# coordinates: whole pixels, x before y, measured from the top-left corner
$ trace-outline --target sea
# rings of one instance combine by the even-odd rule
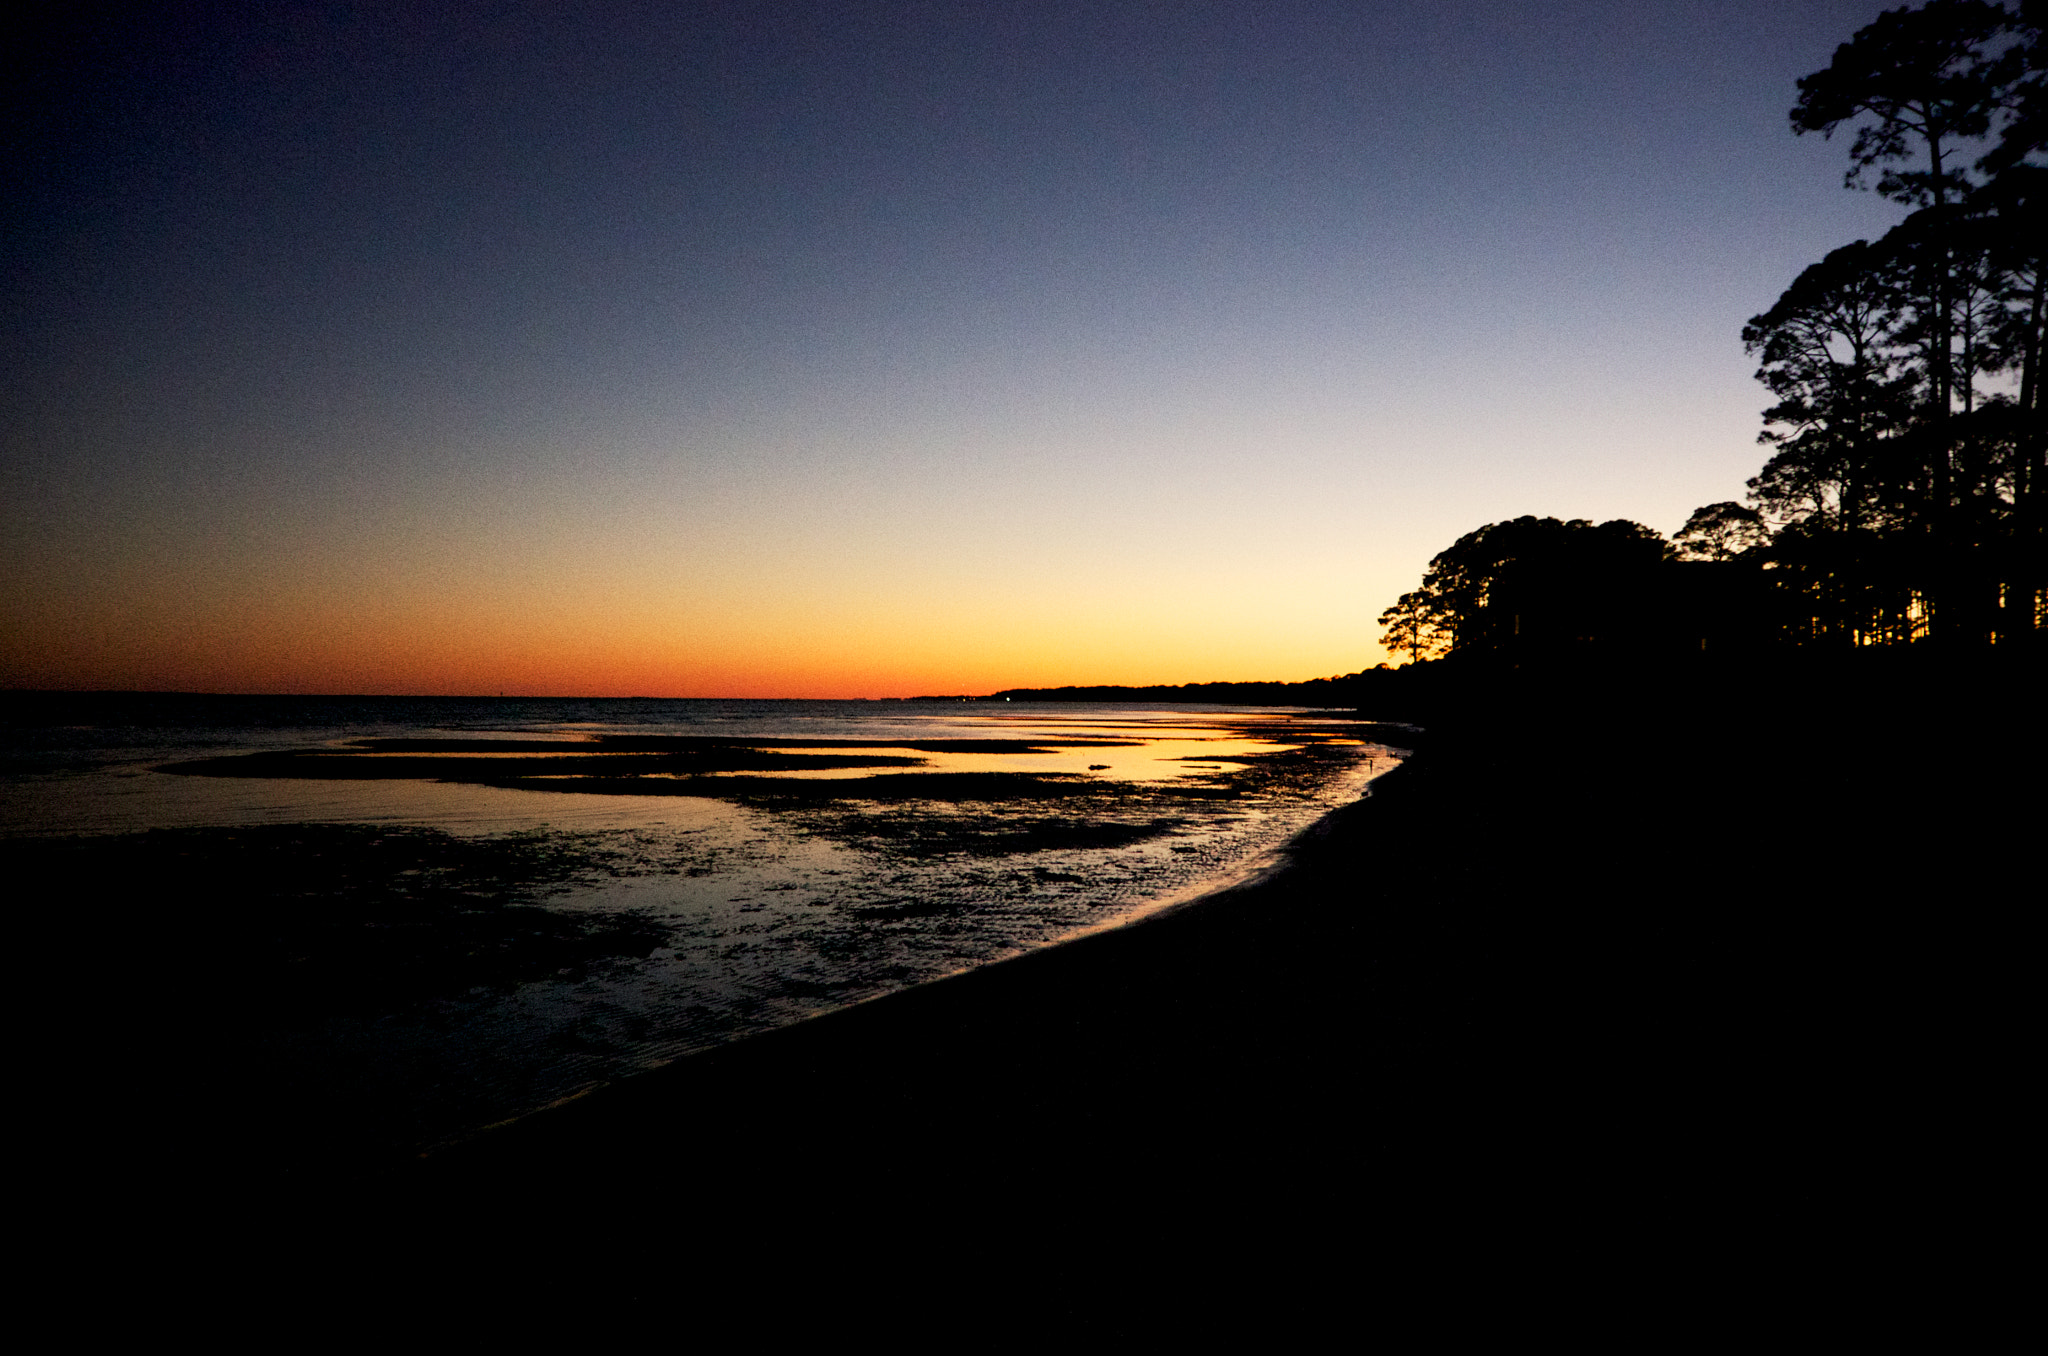
[[[1345,713],[1299,708],[1003,701],[821,701],[336,698],[0,692],[0,849],[34,906],[84,919],[137,959],[128,986],[143,1019],[176,1029],[190,1087],[233,1102],[262,1163],[282,1172],[351,1172],[441,1146],[694,1052],[1162,912],[1267,870],[1283,846],[1400,762],[1399,731]]]

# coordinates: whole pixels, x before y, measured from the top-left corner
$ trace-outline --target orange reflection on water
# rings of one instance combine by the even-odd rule
[[[1082,775],[1116,781],[1159,783],[1204,776],[1220,771],[1224,763],[1241,764],[1248,756],[1290,752],[1303,746],[1242,737],[1231,732],[1219,731],[1213,736],[1190,735],[1107,746],[1097,743],[1060,748],[1056,739],[1036,741],[1037,750],[1017,753],[939,752],[892,746],[862,746],[862,754],[918,757],[922,765],[896,772],[873,768],[852,768],[776,770],[776,777],[809,780],[855,779],[875,776],[999,772]],[[845,747],[779,747],[777,753],[825,755],[849,753]],[[757,772],[739,771],[707,774],[715,776],[759,776]],[[1096,741],[1100,734],[1076,737]]]

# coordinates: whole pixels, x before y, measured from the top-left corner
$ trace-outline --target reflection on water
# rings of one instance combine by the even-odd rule
[[[913,757],[920,766],[894,775],[914,775],[925,772],[1011,772],[1071,775],[1126,782],[1166,782],[1192,777],[1223,762],[1241,761],[1252,755],[1294,752],[1302,746],[1239,737],[1219,728],[1212,733],[1180,730],[1173,736],[1126,742],[1074,743],[1037,752],[999,754],[970,752],[918,751],[899,746],[877,745],[871,750],[875,755]],[[878,775],[868,768],[793,769],[777,775],[808,780],[847,779]],[[790,747],[783,752],[824,756],[841,750],[817,747]],[[742,772],[716,772],[713,776],[750,775]],[[1035,742],[1059,746],[1057,738]]]
[[[610,920],[611,935],[652,940],[594,963],[411,995],[371,1009],[345,1003],[289,1023],[252,1012],[232,1044],[233,1073],[305,1124],[349,1125],[363,1153],[400,1151],[506,1119],[638,1068],[1144,914],[1228,880],[1393,765],[1393,752],[1357,737],[1355,723],[1302,711],[1060,706],[986,711],[889,703],[480,703],[403,718],[251,725],[11,728],[0,798],[0,835],[52,835],[301,824],[410,826],[478,840],[560,845],[586,867],[555,873],[522,895],[564,919]],[[351,887],[384,902],[407,897],[419,868],[387,880],[364,867]],[[449,777],[517,777],[517,787],[381,775],[420,755]],[[338,859],[361,846],[341,830],[305,830],[303,852]],[[576,759],[575,791],[548,790],[548,762]],[[546,743],[533,751],[468,747],[481,739]],[[807,758],[872,760],[882,766],[804,768]],[[773,771],[719,770],[717,760],[764,760]],[[171,775],[152,769],[199,760],[206,775]],[[698,760],[710,771],[663,771],[662,759]],[[581,765],[642,769],[612,778]],[[424,755],[364,741],[407,741]]]

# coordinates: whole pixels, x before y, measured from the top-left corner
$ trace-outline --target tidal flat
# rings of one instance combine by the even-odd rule
[[[677,1058],[1122,922],[1225,885],[1399,761],[1386,731],[1314,712],[1093,708],[987,714],[855,704],[643,704],[625,720],[480,703],[453,721],[445,709],[396,721],[139,731],[66,764],[57,733],[13,763],[5,851],[39,898],[90,901],[70,916],[120,940],[135,1023],[153,1022],[178,1044],[175,1098],[239,1127],[253,1171],[283,1176],[345,1172],[405,1157]],[[33,833],[38,817],[91,826],[100,794],[99,832]]]

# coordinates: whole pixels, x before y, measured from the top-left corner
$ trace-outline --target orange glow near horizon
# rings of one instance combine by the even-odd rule
[[[32,558],[17,549],[0,602],[0,687],[328,694],[847,698],[986,693],[1012,687],[1294,680],[1358,671],[1379,661],[1376,595],[1406,585],[1392,574],[1376,590],[1355,561],[1317,557],[1312,549],[1241,531],[1247,555],[1191,551],[1168,521],[1046,542],[1028,521],[1004,533],[875,513],[847,530],[788,509],[742,533],[704,513],[695,522],[556,500],[521,517],[522,531],[482,532],[425,512],[396,512],[381,525],[347,532],[316,521],[287,542],[192,528],[167,546],[112,534]]]
[[[1304,604],[1260,609],[1162,606],[1148,618],[1127,621],[1129,600],[1098,595],[1064,603],[1056,592],[1043,597],[869,599],[857,607],[829,597],[757,597],[748,608],[720,599],[632,601],[614,596],[610,606],[527,605],[518,596],[463,594],[412,600],[169,598],[126,593],[117,605],[86,599],[49,599],[27,627],[11,627],[0,657],[8,687],[327,694],[849,698],[985,693],[1012,687],[1302,679],[1354,671],[1378,661],[1356,599],[1348,599],[1351,635],[1320,635]]]
[[[637,646],[627,637],[574,637],[558,647],[528,638],[373,635],[359,632],[320,637],[278,636],[213,647],[202,634],[176,637],[141,652],[109,644],[73,647],[59,653],[12,656],[10,687],[23,689],[168,691],[343,695],[769,698],[848,699],[989,693],[1007,688],[1121,684],[1139,686],[1221,680],[1294,681],[1370,667],[1355,660],[1307,668],[1245,660],[1177,663],[1170,653],[1146,662],[1120,646],[1029,654],[1022,638],[952,657],[813,647],[801,655],[767,642],[693,656],[674,644]]]

